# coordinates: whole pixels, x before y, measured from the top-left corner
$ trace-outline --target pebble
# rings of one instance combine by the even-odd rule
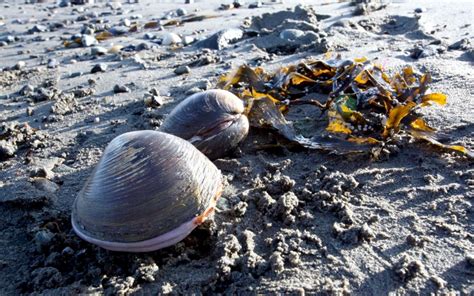
[[[79,77],[83,75],[83,72],[79,72],[81,71],[77,72],[71,73],[69,77],[72,78]]]
[[[27,115],[28,116],[32,116],[34,113],[34,109],[30,107],[27,107],[26,111]]]
[[[6,35],[8,36],[0,37],[0,41],[8,43],[13,43],[15,41],[15,37],[11,35]]]
[[[4,159],[6,158],[13,157],[15,154],[17,150],[17,148],[15,144],[9,141],[1,140],[0,141],[0,159]]]
[[[62,250],[61,254],[64,256],[72,256],[74,254],[74,250],[70,247],[66,247]]]
[[[98,42],[94,36],[88,35],[83,35],[81,38],[81,44],[85,47],[89,47],[97,44]]]
[[[144,99],[144,104],[148,107],[158,107],[163,105],[163,100],[161,96],[153,95],[146,95]]]
[[[59,62],[56,59],[52,58],[48,60],[47,64],[47,68],[56,68],[59,66]]]
[[[465,256],[466,258],[467,263],[472,267],[474,267],[474,253],[472,254],[468,254]]]
[[[30,33],[34,33],[45,32],[47,29],[47,27],[43,25],[35,25],[30,29],[27,31]]]
[[[58,191],[59,190],[59,186],[55,183],[45,178],[35,178],[33,181],[33,183],[37,189],[50,193],[54,193]]]
[[[131,20],[127,19],[123,19],[122,21],[122,25],[128,27],[132,26],[131,25]]]
[[[222,50],[227,47],[231,44],[236,42],[242,38],[244,33],[241,29],[232,28],[230,29],[225,29],[218,32],[203,40],[199,41],[196,45],[197,47]]]
[[[183,37],[182,41],[184,45],[188,45],[192,44],[195,40],[195,38],[191,36],[186,36],[184,37]]]
[[[26,65],[26,62],[22,61],[20,61],[16,63],[14,67],[15,70],[19,70],[23,69]]]
[[[177,34],[173,33],[166,33],[163,37],[161,44],[164,45],[168,45],[177,44],[182,42],[182,40]]]
[[[187,13],[186,9],[182,8],[178,8],[176,11],[177,16],[185,16]]]
[[[261,1],[257,1],[257,2],[250,4],[248,8],[253,9],[257,8],[261,8],[263,5]]]
[[[94,65],[92,69],[91,68],[91,73],[104,72],[108,71],[107,70],[107,65],[103,63],[99,63],[99,64]]]
[[[38,231],[35,235],[34,240],[37,247],[37,250],[40,252],[44,251],[51,243],[54,236],[54,234],[49,231],[50,230],[45,229]]]
[[[422,8],[417,7],[419,8],[415,8],[414,12],[417,13],[422,13],[426,10]]]
[[[175,74],[180,75],[190,73],[190,68],[188,66],[182,65],[178,67],[174,70],[174,72]]]
[[[185,4],[194,4],[194,0],[185,0]]]
[[[233,3],[234,8],[239,8],[245,5],[245,1],[243,0],[235,0]]]
[[[28,85],[23,86],[18,93],[23,96],[31,93],[36,89],[30,84],[26,84]]]
[[[114,93],[126,93],[130,92],[130,90],[127,86],[123,85],[120,85],[116,84],[113,89]]]
[[[32,177],[36,177],[50,179],[54,178],[54,174],[51,169],[50,169],[46,167],[34,167],[34,168],[30,170],[30,176]]]
[[[467,38],[462,38],[462,39],[457,41],[450,45],[448,47],[449,50],[466,50],[471,48],[471,43],[469,39]]]
[[[100,123],[100,118],[99,117],[95,117],[94,119],[94,123]]]
[[[145,33],[144,35],[144,39],[151,40],[157,37],[153,34],[151,33]]]
[[[91,48],[91,55],[95,56],[99,56],[104,55],[106,54],[108,50],[105,48],[100,46],[96,46]]]

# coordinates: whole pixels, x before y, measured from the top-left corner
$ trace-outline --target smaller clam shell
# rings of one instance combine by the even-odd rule
[[[72,223],[74,231],[84,240],[108,249],[117,251],[140,252],[150,251],[169,246],[183,239],[212,212],[222,189],[222,177],[219,170],[199,151],[188,142],[176,136],[155,131],[137,131],[123,134],[115,138],[107,147],[92,174],[74,201],[72,212]]]
[[[216,89],[195,94],[180,102],[164,121],[160,129],[161,131],[178,136],[190,142],[211,159],[215,159],[223,156],[238,145],[248,135],[249,123],[247,116],[243,113],[245,108],[243,102],[236,96],[228,91]]]

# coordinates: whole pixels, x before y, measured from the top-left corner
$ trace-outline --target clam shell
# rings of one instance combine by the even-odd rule
[[[137,131],[123,134],[112,140],[105,150],[98,164],[75,200],[72,211],[72,224],[77,234],[85,240],[111,250],[139,252],[153,250],[171,245],[185,237],[211,212],[222,189],[222,178],[219,170],[205,156],[189,143],[175,136],[156,131]]]
[[[247,117],[244,113],[245,108],[242,100],[233,94],[224,90],[216,89],[195,94],[187,98],[178,104],[165,120],[160,128],[160,130],[180,137],[191,142],[194,145],[202,152],[211,159],[215,159],[224,155],[230,150],[234,148],[246,137],[249,127],[249,122]]]

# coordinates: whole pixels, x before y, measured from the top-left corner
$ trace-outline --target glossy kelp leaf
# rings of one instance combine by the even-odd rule
[[[390,131],[394,129],[396,130],[399,126],[402,119],[409,114],[413,110],[416,105],[414,102],[408,102],[406,105],[402,105],[395,107],[390,110],[389,115],[386,122],[383,135],[388,136]]]
[[[227,90],[238,83],[245,83],[249,85],[249,87],[259,90],[264,90],[264,83],[256,73],[253,69],[246,65],[242,65],[234,71],[227,75],[221,76],[218,82],[217,87]]]
[[[415,129],[418,130],[428,132],[434,132],[435,130],[435,129],[431,127],[421,118],[416,118],[415,120],[410,123],[410,126]]]
[[[434,102],[440,105],[445,105],[447,101],[447,96],[441,93],[429,93],[431,94],[426,94],[421,97],[421,105],[424,106],[430,105],[430,102]]]
[[[474,159],[474,152],[460,145],[454,145],[444,144],[435,139],[434,136],[425,132],[416,131],[414,130],[409,130],[410,133],[414,138],[425,141],[436,147],[446,150],[461,153],[472,159]]]
[[[329,151],[338,154],[367,152],[369,149],[369,145],[361,145],[358,143],[352,143],[343,139],[332,137],[328,135],[324,136],[320,135],[312,139],[306,138],[296,132],[292,123],[287,121],[273,101],[267,98],[264,98],[253,102],[253,106],[249,115],[250,122],[251,126],[261,128],[268,128],[275,131],[289,141],[308,149],[313,149]]]
[[[351,134],[352,132],[352,130],[347,127],[344,121],[337,119],[333,119],[335,120],[331,120],[326,128],[326,130],[330,132],[335,133]]]
[[[243,98],[247,97],[247,109],[249,116],[260,119],[258,126],[264,125],[271,128],[287,139],[308,148],[325,149],[330,148],[342,151],[334,145],[345,146],[343,150],[352,151],[351,145],[362,145],[366,147],[377,145],[382,146],[384,142],[391,141],[393,135],[407,129],[433,133],[434,129],[427,124],[420,115],[411,111],[427,106],[434,102],[442,105],[446,103],[446,96],[438,93],[426,94],[431,77],[428,73],[419,75],[410,66],[403,68],[401,72],[388,75],[380,65],[370,63],[367,59],[344,60],[339,57],[331,60],[313,60],[283,67],[273,73],[268,73],[261,67],[253,69],[245,64],[227,75],[222,76],[219,80],[218,86],[231,91]],[[283,112],[287,112],[293,105],[309,104],[320,108],[322,116],[326,114],[328,121],[325,134],[334,135],[336,140],[327,145],[321,139],[325,136],[319,135],[311,140],[298,135],[290,123],[283,121],[284,117]],[[308,95],[313,93],[326,94],[326,99],[315,100]],[[253,108],[260,108],[258,113]]]

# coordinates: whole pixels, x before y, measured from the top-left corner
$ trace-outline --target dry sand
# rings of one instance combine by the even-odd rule
[[[146,31],[161,38],[167,31],[202,39],[224,28],[238,28],[248,17],[292,8],[299,3],[311,5],[317,14],[330,16],[318,23],[329,45],[345,58],[367,56],[394,70],[408,64],[433,74],[432,90],[448,94],[448,106],[427,108],[424,112],[428,121],[446,133],[446,140],[473,148],[474,124],[472,26],[474,7],[472,1],[439,1],[395,2],[368,15],[352,16],[354,7],[346,3],[311,1],[287,1],[283,4],[269,3],[255,9],[217,10],[223,1],[198,1],[194,4],[174,4],[169,2],[142,1],[138,4],[123,4],[121,10],[113,10],[103,4],[57,8],[50,4],[0,4],[0,40],[8,35],[18,37],[0,48],[0,116],[3,138],[7,134],[17,142],[17,149],[2,144],[3,153],[12,148],[15,155],[0,161],[0,295],[11,295],[20,293],[65,295],[75,293],[136,294],[250,294],[261,293],[385,295],[428,294],[472,295],[474,287],[473,207],[474,173],[472,162],[458,155],[436,151],[416,143],[408,143],[382,161],[372,161],[366,156],[337,156],[316,151],[256,150],[256,143],[272,136],[266,131],[253,130],[236,154],[214,162],[225,174],[226,184],[217,215],[183,241],[172,247],[145,254],[129,254],[109,252],[80,240],[73,232],[69,223],[71,204],[108,143],[116,136],[128,131],[157,128],[173,107],[191,93],[213,87],[218,76],[243,63],[273,69],[308,58],[324,58],[324,48],[312,46],[293,52],[268,53],[255,47],[256,37],[247,38],[223,50],[203,50],[192,45],[176,50],[144,39]],[[126,46],[145,42],[149,48],[94,57],[89,47],[65,48],[60,39],[79,33],[83,24],[92,23],[93,18],[80,18],[90,13],[112,12],[99,17],[115,27],[122,19],[141,14],[140,23],[159,17],[179,8],[216,17],[163,30],[152,29],[107,40],[99,45],[109,48],[114,44]],[[315,109],[303,107],[291,111],[289,118],[316,131],[327,124]],[[164,104],[156,108],[145,107],[143,97],[152,87],[157,89]],[[53,25],[58,30],[27,34],[35,24]],[[176,75],[173,71],[179,66],[190,64],[190,74]],[[90,74],[91,68],[100,62],[108,66],[105,72]],[[114,94],[115,84],[127,86],[131,92]],[[422,48],[420,59],[410,57],[414,47]],[[464,38],[464,45],[453,50],[447,47]],[[27,84],[33,87],[32,93],[19,91]],[[54,59],[59,65],[48,68],[48,59]]]

